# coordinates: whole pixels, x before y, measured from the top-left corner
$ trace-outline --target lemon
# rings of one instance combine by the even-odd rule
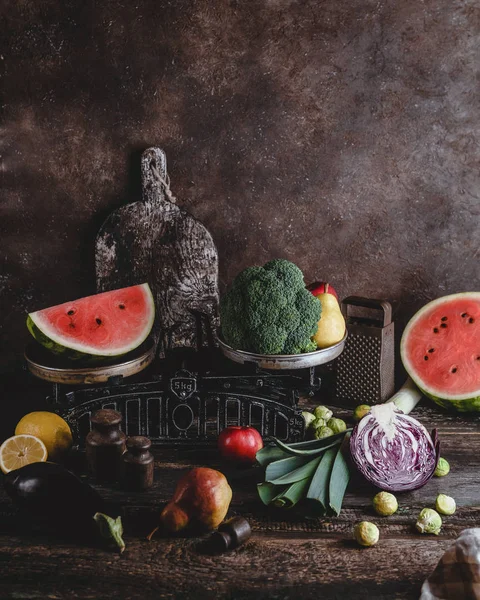
[[[15,431],[15,435],[27,434],[32,435],[40,439],[46,447],[48,454],[48,459],[52,461],[58,460],[69,450],[72,445],[72,435],[70,427],[65,420],[58,415],[54,413],[46,411],[35,411],[24,416],[17,425]]]
[[[16,435],[4,441],[0,448],[0,468],[5,474],[31,463],[40,462],[45,462],[47,459],[47,450],[44,443],[39,439],[32,435]]]

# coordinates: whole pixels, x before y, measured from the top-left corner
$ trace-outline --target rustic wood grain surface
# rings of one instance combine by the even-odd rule
[[[286,512],[264,508],[257,497],[255,484],[263,477],[261,468],[234,469],[222,463],[215,450],[156,450],[155,488],[145,493],[130,493],[109,486],[97,488],[123,516],[127,549],[122,556],[25,530],[8,498],[0,492],[0,598],[100,599],[105,598],[339,598],[383,599],[418,598],[422,582],[463,528],[480,525],[480,489],[478,482],[480,463],[480,430],[478,417],[452,415],[429,406],[426,402],[413,413],[429,428],[438,427],[443,446],[443,454],[451,463],[451,472],[446,478],[434,478],[422,489],[399,495],[399,513],[383,519],[374,514],[370,504],[375,490],[355,475],[351,481],[340,517],[334,518],[306,518],[299,509]],[[203,538],[194,537],[145,539],[145,535],[155,525],[161,508],[173,493],[177,479],[187,468],[204,465],[219,469],[226,473],[234,493],[229,515],[241,514],[251,522],[253,537],[241,548],[219,556],[211,556],[204,551]],[[414,529],[415,518],[423,507],[432,506],[439,492],[450,494],[456,499],[458,508],[455,515],[445,518],[440,536],[421,536]],[[378,523],[381,541],[374,548],[360,549],[352,539],[353,524],[365,519]],[[334,408],[338,416],[349,416],[349,412]]]

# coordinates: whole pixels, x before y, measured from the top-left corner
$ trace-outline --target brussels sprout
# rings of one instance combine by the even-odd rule
[[[456,504],[455,500],[451,497],[443,494],[439,494],[436,499],[436,510],[440,513],[446,515],[451,515],[455,513],[456,509]]]
[[[421,533],[431,533],[437,535],[439,534],[442,524],[442,520],[439,514],[435,510],[428,508],[424,508],[420,513],[416,523],[417,530]]]
[[[326,425],[332,430],[334,434],[340,433],[346,430],[346,422],[341,419],[332,417],[327,421]]]
[[[396,498],[393,494],[384,491],[377,494],[376,495],[373,500],[373,506],[378,515],[385,516],[389,516],[393,514],[397,511],[398,507],[398,503]]]
[[[434,472],[434,476],[441,477],[445,476],[449,473],[450,469],[450,466],[447,460],[441,457],[438,462],[437,466]]]
[[[363,404],[358,406],[354,409],[353,417],[355,421],[360,421],[364,416],[370,412],[371,408],[369,405]]]
[[[330,428],[326,426],[323,426],[316,429],[314,434],[316,439],[321,439],[332,436],[335,433]]]
[[[374,523],[363,521],[355,525],[354,531],[354,535],[355,539],[359,545],[367,547],[373,546],[378,542],[379,538],[379,531],[378,527]]]
[[[311,427],[313,428],[311,429],[317,429],[326,425],[326,423],[325,419],[320,418],[316,418],[312,423]]]
[[[302,411],[302,415],[304,419],[306,429],[309,429],[312,425],[312,424],[315,420],[315,416],[310,412],[306,411]]]
[[[329,419],[333,416],[333,412],[325,406],[321,405],[317,406],[314,410],[314,414],[316,418],[320,418],[325,420],[326,422]]]

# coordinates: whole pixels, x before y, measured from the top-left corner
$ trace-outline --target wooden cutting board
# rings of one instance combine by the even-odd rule
[[[103,224],[96,238],[95,253],[97,288],[99,292],[146,282],[150,284],[155,300],[157,316],[154,332],[161,354],[167,349],[181,346],[190,347],[205,345],[210,331],[215,331],[218,325],[218,256],[216,247],[208,230],[197,220],[177,205],[170,188],[165,152],[159,148],[151,147],[142,154],[141,163],[143,200],[122,207],[114,211]]]

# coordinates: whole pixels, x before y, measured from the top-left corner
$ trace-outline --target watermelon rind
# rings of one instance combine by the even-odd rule
[[[480,302],[480,292],[462,292],[441,297],[428,303],[417,312],[409,321],[402,335],[400,346],[400,352],[403,365],[408,374],[422,393],[443,408],[456,410],[460,412],[480,412],[480,382],[479,380],[478,390],[467,394],[451,394],[443,393],[439,396],[438,391],[428,387],[425,383],[418,375],[414,367],[409,360],[406,351],[406,344],[410,332],[420,318],[437,306],[440,306],[459,299],[463,299],[467,298]]]
[[[149,308],[148,319],[146,319],[145,326],[136,338],[121,348],[112,350],[104,349],[100,350],[87,344],[68,339],[60,335],[50,327],[41,316],[41,310],[27,315],[27,328],[35,339],[39,343],[52,353],[68,360],[76,361],[80,360],[85,361],[95,361],[110,357],[121,356],[130,352],[138,347],[146,340],[152,329],[155,318],[155,307],[153,295],[147,282],[138,286],[133,286],[142,288],[147,300],[146,304]]]
[[[54,354],[70,360],[78,360],[87,359],[94,356],[84,352],[79,352],[55,342],[43,333],[37,326],[29,314],[27,317],[27,327],[31,334],[35,339],[38,342],[48,350]],[[102,358],[101,356],[96,358]]]

